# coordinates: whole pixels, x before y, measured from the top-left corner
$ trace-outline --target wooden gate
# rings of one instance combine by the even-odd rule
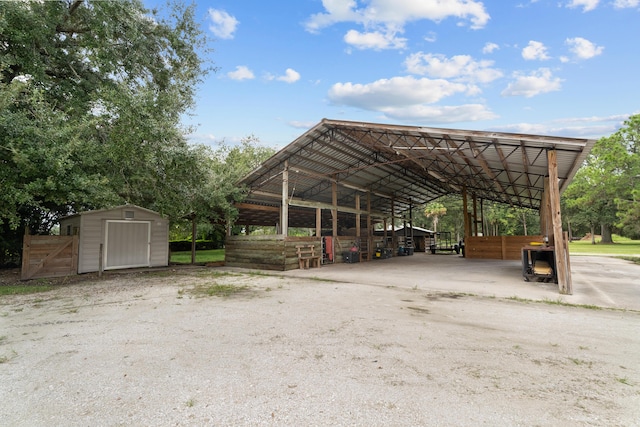
[[[21,279],[26,280],[35,278],[64,276],[68,275],[77,274],[78,262],[78,236],[54,236],[24,235],[23,248]]]

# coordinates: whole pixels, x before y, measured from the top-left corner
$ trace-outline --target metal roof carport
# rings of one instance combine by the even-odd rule
[[[549,230],[549,242],[562,241],[560,194],[568,185],[594,145],[596,140],[483,131],[476,131],[381,124],[324,119],[270,158],[240,182],[249,188],[247,199],[237,205],[239,210],[238,225],[279,225],[279,232],[286,236],[289,227],[331,228],[336,236],[339,221],[351,220],[359,231],[362,217],[366,217],[369,230],[371,220],[381,222],[391,218],[411,217],[412,208],[451,193],[462,194],[467,213],[467,196],[540,210],[544,230]],[[570,274],[568,270],[568,255],[557,245],[558,280],[561,293],[571,293]],[[465,217],[465,237],[473,234],[472,221]]]

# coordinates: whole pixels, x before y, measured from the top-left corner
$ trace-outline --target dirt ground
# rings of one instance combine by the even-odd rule
[[[96,277],[88,276],[45,293],[0,297],[0,418],[6,426],[168,425],[261,426],[308,425],[355,426],[429,425],[452,426],[504,425],[513,426],[640,426],[640,311],[593,307],[439,290],[393,284],[367,284],[283,275],[252,274],[226,269],[198,268]]]

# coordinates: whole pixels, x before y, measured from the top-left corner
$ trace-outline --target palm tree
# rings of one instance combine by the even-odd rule
[[[428,203],[424,209],[424,213],[427,218],[432,218],[433,224],[433,231],[437,233],[437,228],[438,222],[440,217],[446,214],[447,209],[442,203],[436,202]]]

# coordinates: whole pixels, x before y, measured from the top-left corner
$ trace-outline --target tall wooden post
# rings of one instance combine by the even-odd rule
[[[544,178],[544,190],[541,198],[540,209],[540,227],[541,233],[546,239],[547,237],[549,243],[553,246],[554,237],[552,233],[552,230],[551,223],[552,225],[551,214],[550,200],[549,196],[550,192],[549,182],[549,178],[548,176]]]
[[[477,197],[475,193],[472,195],[473,209],[473,233],[476,237],[478,234],[478,225],[477,204]]]
[[[373,249],[372,246],[372,237],[373,233],[371,219],[371,193],[367,191],[367,234],[366,232],[367,240],[367,247],[370,253],[370,260],[371,258],[371,254]]]
[[[387,229],[388,227],[387,218],[384,218],[383,221],[383,235],[385,247],[386,247],[387,241]]]
[[[392,244],[392,248],[394,252],[394,254],[397,249],[396,245],[395,226],[395,200],[392,196],[391,203],[391,230]]]
[[[332,181],[332,235],[335,241],[337,237],[338,231],[338,222],[337,199],[337,185],[336,178],[335,175]]]
[[[288,209],[289,205],[288,194],[288,185],[289,181],[288,176],[289,165],[288,160],[284,162],[283,176],[282,185],[282,197],[281,220],[281,233],[286,237],[288,234]]]
[[[485,229],[484,226],[484,207],[483,209],[484,203],[483,204],[484,199],[481,198],[480,201],[480,225],[481,225],[480,229],[483,236],[486,235]]]
[[[548,159],[549,179],[549,200],[551,211],[551,216],[553,231],[555,259],[556,263],[556,271],[558,282],[559,290],[561,294],[572,294],[572,289],[571,276],[569,268],[569,254],[566,248],[563,235],[561,214],[559,184],[557,165],[557,154],[555,150],[549,150],[547,154]]]
[[[411,200],[410,202],[410,207],[409,214],[410,212],[409,219],[410,233],[410,237],[412,242],[412,246],[413,244],[415,248],[415,242],[413,241],[414,237],[413,222],[413,205]]]
[[[316,237],[320,237],[321,236],[322,228],[322,212],[321,208],[316,208]]]
[[[356,217],[356,235],[359,240],[361,237],[361,224],[360,203],[360,195],[356,193],[355,198],[355,209],[357,210]]]
[[[471,229],[469,221],[468,209],[467,196],[467,190],[465,185],[462,192],[463,200],[464,223],[464,236],[465,238],[470,236],[471,234]]]

